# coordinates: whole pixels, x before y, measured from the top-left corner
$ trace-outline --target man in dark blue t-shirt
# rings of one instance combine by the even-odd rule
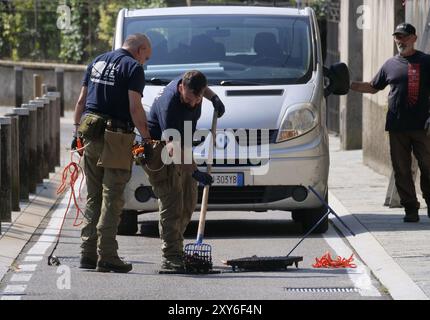
[[[414,49],[414,45],[417,40],[416,30],[411,24],[403,23],[396,27],[393,37],[400,53],[386,61],[380,70],[371,82],[352,82],[351,89],[359,92],[374,94],[390,85],[391,89],[388,98],[389,107],[386,118],[386,129],[389,133],[390,143],[390,150],[396,185],[403,206],[406,214],[404,218],[404,222],[419,222],[418,210],[420,205],[417,199],[415,187],[411,171],[411,152],[413,152],[418,161],[421,173],[421,188],[428,207],[428,214],[430,218],[430,138],[427,134],[430,127],[429,101],[430,93],[430,56]]]
[[[207,185],[212,183],[212,178],[209,174],[199,171],[194,162],[185,166],[183,152],[181,154],[181,164],[175,163],[148,163],[144,168],[155,194],[159,199],[160,225],[160,235],[162,242],[162,270],[184,272],[183,258],[183,235],[194,211],[197,203],[197,182]],[[186,139],[192,142],[192,136],[196,129],[197,122],[200,117],[203,96],[212,101],[215,110],[220,118],[225,113],[225,107],[217,95],[207,87],[207,79],[200,71],[188,71],[184,76],[169,83],[155,99],[148,117],[148,124],[151,137],[157,140],[162,140],[167,143],[166,148],[173,157],[176,149],[172,146],[176,143],[179,147],[179,141],[171,140],[168,131],[173,129],[180,134],[181,151],[187,147]],[[156,159],[161,159],[161,149],[154,153],[152,160],[156,162]],[[189,132],[185,129],[187,125],[191,126]]]
[[[94,269],[100,272],[129,272],[132,268],[131,264],[123,262],[118,256],[118,245],[116,239],[117,230],[124,202],[123,195],[125,187],[131,176],[132,155],[131,150],[135,137],[134,130],[135,126],[145,140],[150,138],[146,117],[141,101],[145,82],[144,71],[142,65],[151,55],[151,45],[147,37],[142,34],[135,34],[128,37],[120,49],[100,55],[93,62],[89,64],[83,79],[81,92],[75,108],[75,130],[72,149],[76,149],[78,132],[83,139],[85,147],[84,156],[84,168],[88,193],[83,226],[81,232],[81,254],[80,267]]]

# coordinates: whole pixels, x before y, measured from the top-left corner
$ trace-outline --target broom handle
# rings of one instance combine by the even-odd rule
[[[197,238],[197,244],[201,244],[203,240],[205,225],[206,216],[208,204],[209,191],[210,185],[204,186],[200,213],[198,229]],[[213,114],[211,132],[212,138],[211,142],[209,146],[209,151],[207,167],[207,174],[211,174],[212,165],[213,159],[213,152],[215,141],[216,135],[217,117],[217,113],[215,108]]]

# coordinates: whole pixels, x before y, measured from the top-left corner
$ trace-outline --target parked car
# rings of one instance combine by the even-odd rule
[[[326,96],[331,93],[346,94],[349,87],[349,74],[345,64],[338,64],[328,69],[323,66],[321,42],[316,16],[311,8],[300,9],[269,7],[239,7],[225,6],[121,10],[118,15],[113,48],[119,48],[128,35],[138,32],[147,34],[152,43],[153,55],[145,66],[146,84],[143,95],[143,103],[146,113],[150,110],[154,98],[169,81],[192,69],[200,70],[207,76],[210,87],[219,96],[226,106],[225,115],[219,119],[217,141],[214,164],[212,170],[215,182],[210,191],[209,210],[230,211],[246,210],[253,211],[281,210],[292,211],[293,219],[302,222],[305,230],[309,230],[326,212],[320,201],[306,187],[311,186],[327,200],[329,165],[328,134],[326,124]],[[125,204],[119,234],[135,233],[137,229],[137,214],[159,210],[157,202],[142,168],[134,165],[131,179],[125,190]],[[206,100],[202,104],[202,114],[197,127],[199,134],[210,128],[213,110],[211,102]],[[194,142],[194,157],[202,159],[201,148],[205,142],[204,134]],[[326,218],[314,232],[326,232],[329,225]],[[206,170],[204,163],[199,170]]]

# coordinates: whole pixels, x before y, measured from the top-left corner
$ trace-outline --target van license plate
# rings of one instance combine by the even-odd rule
[[[243,186],[244,184],[244,177],[243,173],[216,173],[212,175],[214,181],[212,185],[213,186]]]

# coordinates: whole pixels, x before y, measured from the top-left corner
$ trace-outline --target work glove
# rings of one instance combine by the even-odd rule
[[[216,112],[217,112],[217,117],[220,118],[222,117],[225,112],[225,107],[223,103],[219,98],[217,95],[215,95],[210,99]]]
[[[71,144],[71,148],[72,152],[74,150],[81,149],[83,146],[82,139],[80,137],[74,136]],[[79,150],[78,153],[81,157],[83,154],[83,150]]]
[[[74,136],[71,144],[71,150],[76,150],[78,148],[77,145],[78,141],[76,140],[78,140],[77,136]]]
[[[426,135],[429,136],[430,136],[430,116],[426,121],[424,126],[424,130],[426,130]]]
[[[210,185],[213,183],[213,179],[211,175],[207,173],[199,171],[200,170],[195,170],[192,175],[193,178],[197,181],[204,185]]]

